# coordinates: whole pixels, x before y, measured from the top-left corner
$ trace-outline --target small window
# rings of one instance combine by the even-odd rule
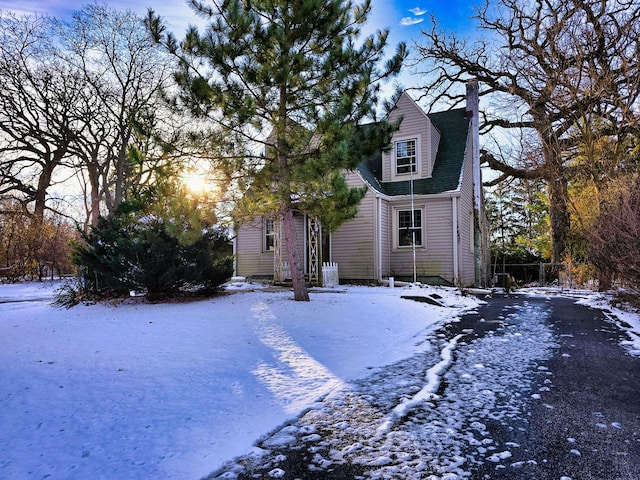
[[[405,140],[396,142],[396,175],[414,173],[417,171],[416,154],[416,142],[415,138],[410,140]]]
[[[398,247],[411,247],[414,245],[418,247],[423,246],[422,235],[422,209],[415,209],[413,212],[413,219],[411,210],[398,210]]]
[[[275,251],[275,223],[273,219],[264,219],[264,251]]]

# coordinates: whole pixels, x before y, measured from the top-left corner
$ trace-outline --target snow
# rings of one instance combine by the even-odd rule
[[[476,299],[457,296],[453,289],[345,287],[329,291],[312,291],[312,302],[293,302],[290,292],[273,291],[235,279],[226,294],[209,300],[188,303],[146,304],[137,299],[117,304],[101,304],[63,309],[50,306],[57,284],[0,285],[0,432],[12,441],[0,443],[0,478],[198,478],[208,474],[232,458],[251,451],[256,440],[305,411],[323,407],[318,401],[382,367],[433,347],[424,338],[450,318],[478,305]],[[426,295],[435,292],[444,298],[440,301],[455,308],[442,308],[399,298],[401,294]],[[309,430],[307,441],[317,440]],[[278,479],[278,468],[269,473]]]
[[[458,341],[464,335],[457,335],[445,345],[440,354],[441,360],[426,372],[426,376],[427,384],[416,394],[410,399],[403,401],[393,409],[390,416],[378,430],[378,436],[383,435],[388,433],[393,425],[394,421],[407,415],[410,410],[415,407],[422,404],[426,401],[435,398],[437,392],[440,386],[442,378],[442,374],[451,366],[453,360],[453,356],[452,352]]]
[[[580,299],[578,303],[602,310],[608,320],[616,325],[627,334],[628,339],[621,342],[623,346],[628,352],[631,355],[640,357],[640,314],[612,306],[610,296],[605,294],[595,294],[593,295],[587,295]]]
[[[544,393],[553,387],[552,376],[545,363],[558,348],[545,303],[525,301],[504,311],[495,319],[478,318],[497,325],[482,336],[456,326],[462,314],[473,312],[481,302],[472,296],[461,296],[453,289],[409,285],[399,288],[346,286],[312,290],[310,302],[294,302],[289,292],[233,278],[226,293],[211,299],[187,303],[145,304],[139,297],[120,302],[79,306],[68,310],[50,306],[57,284],[0,285],[0,431],[11,440],[0,443],[0,478],[53,478],[76,479],[146,478],[195,479],[215,473],[216,478],[234,479],[250,465],[264,464],[263,478],[285,478],[288,447],[303,446],[314,453],[308,471],[323,472],[342,462],[366,466],[369,479],[424,478],[435,480],[469,478],[471,468],[485,463],[497,469],[537,462],[533,459],[510,463],[520,444],[502,441],[494,432],[507,425],[523,428],[527,402],[544,402]],[[640,353],[639,318],[607,307],[603,298],[572,291],[573,297],[601,309],[630,333],[627,350]],[[436,293],[444,307],[400,298],[404,296],[429,296]],[[598,428],[621,428],[619,423],[607,423],[595,416]],[[574,438],[568,438],[569,452],[579,457]],[[529,292],[546,297],[554,292]]]

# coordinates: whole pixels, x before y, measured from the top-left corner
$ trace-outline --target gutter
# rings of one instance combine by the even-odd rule
[[[381,211],[382,201],[380,194],[376,194],[375,199],[376,199],[377,235],[376,247],[377,255],[377,277],[379,282],[382,282],[382,247],[381,243],[382,237],[382,215]]]

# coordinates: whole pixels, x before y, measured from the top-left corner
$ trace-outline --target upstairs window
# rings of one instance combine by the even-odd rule
[[[395,145],[396,161],[396,175],[408,174],[417,172],[416,141],[416,139],[397,141]]]

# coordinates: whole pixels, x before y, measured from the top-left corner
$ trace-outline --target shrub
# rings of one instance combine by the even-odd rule
[[[221,229],[203,227],[194,234],[181,237],[175,235],[175,223],[169,223],[160,217],[152,216],[139,217],[133,214],[120,211],[116,214],[100,220],[97,226],[75,246],[73,260],[81,268],[84,288],[100,297],[128,295],[131,290],[142,291],[151,301],[188,293],[197,295],[208,294],[218,291],[233,273],[232,259],[228,254],[228,240]]]
[[[640,233],[640,176],[635,178],[619,181],[609,189],[609,196],[603,205],[599,216],[589,235],[589,252],[591,261],[603,272],[612,277],[616,277],[625,284],[636,289],[640,288]]]

